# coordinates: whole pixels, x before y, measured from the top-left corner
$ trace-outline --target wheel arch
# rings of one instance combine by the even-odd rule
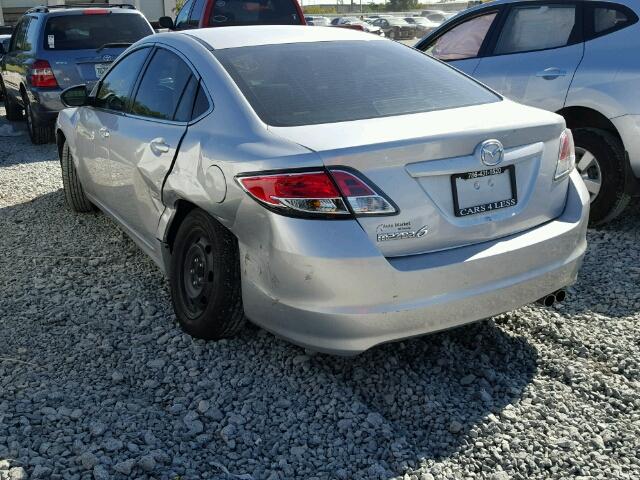
[[[596,128],[607,131],[620,140],[623,144],[621,136],[614,124],[603,114],[591,108],[578,106],[570,106],[555,112],[564,117],[568,128],[572,129],[581,128]]]

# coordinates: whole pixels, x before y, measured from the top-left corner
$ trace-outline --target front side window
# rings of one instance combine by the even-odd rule
[[[48,50],[71,50],[90,49],[94,50],[106,45],[114,43],[132,44],[149,35],[153,34],[153,31],[143,16],[136,14],[125,14],[108,13],[104,14],[52,16],[46,22],[44,41],[44,48]]]
[[[195,0],[194,6],[189,16],[188,25],[193,28],[198,28],[202,17],[204,12],[205,4],[206,4],[205,0]]]
[[[143,116],[167,120],[173,120],[180,102],[187,89],[192,73],[190,69],[176,54],[164,49],[158,49],[149,63],[138,88],[138,92],[131,108],[131,113]],[[192,99],[195,94],[195,85],[190,95]],[[190,104],[193,105],[193,99]]]
[[[427,48],[425,52],[443,61],[460,60],[477,57],[487,34],[497,15],[497,11],[472,18],[454,27],[446,32]]]
[[[178,29],[188,27],[188,23],[189,15],[191,8],[193,4],[193,0],[187,0],[184,4],[182,8],[179,12],[176,18],[175,24],[175,28]]]
[[[539,6],[523,6],[512,8],[498,40],[495,50],[495,54],[505,54],[539,50],[562,47],[569,44],[576,24],[576,5],[551,4]]]
[[[119,112],[124,112],[130,100],[133,87],[136,80],[148,54],[149,48],[142,48],[131,53],[121,60],[109,71],[104,79],[100,84],[96,97],[95,102],[96,107]]]
[[[261,24],[282,25],[295,25],[300,24],[300,19],[295,5],[294,0],[218,0],[214,2],[209,21],[209,25],[214,26],[237,25],[257,25]]]
[[[417,113],[500,101],[500,97],[449,67],[438,62],[419,52],[394,42],[367,40],[299,43],[242,47],[216,50],[212,52],[231,76],[258,115],[265,123],[275,126],[295,126],[339,122]]]

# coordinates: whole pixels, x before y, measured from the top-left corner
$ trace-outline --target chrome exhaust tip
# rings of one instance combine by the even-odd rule
[[[565,289],[564,288],[559,290],[554,293],[555,299],[558,302],[563,302],[566,298],[567,294]]]

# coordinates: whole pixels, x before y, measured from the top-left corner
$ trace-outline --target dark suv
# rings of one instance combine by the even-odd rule
[[[36,144],[46,143],[53,140],[53,129],[58,111],[64,108],[60,100],[60,94],[65,88],[78,84],[92,85],[101,77],[118,55],[131,44],[144,37],[154,33],[152,27],[143,15],[131,5],[123,4],[115,5],[111,4],[83,6],[43,6],[30,9],[20,19],[13,33],[8,51],[0,62],[0,87],[5,99],[6,116],[8,120],[20,120],[25,114],[31,141]]]

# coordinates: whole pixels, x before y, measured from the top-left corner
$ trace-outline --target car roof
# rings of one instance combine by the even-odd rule
[[[25,13],[30,15],[39,14],[49,16],[83,15],[86,10],[108,10],[112,13],[130,13],[141,14],[141,12],[134,7],[123,7],[115,5],[109,6],[105,5],[87,6],[88,5],[80,6],[75,6],[72,5],[68,6],[64,6],[61,8],[56,8],[56,6],[48,6],[34,7]]]
[[[194,37],[209,45],[213,49],[220,49],[250,46],[295,43],[325,42],[332,41],[384,41],[383,38],[356,30],[331,27],[309,27],[301,25],[286,26],[282,25],[260,25],[256,26],[232,26],[221,28],[211,28],[188,30],[180,33]]]

